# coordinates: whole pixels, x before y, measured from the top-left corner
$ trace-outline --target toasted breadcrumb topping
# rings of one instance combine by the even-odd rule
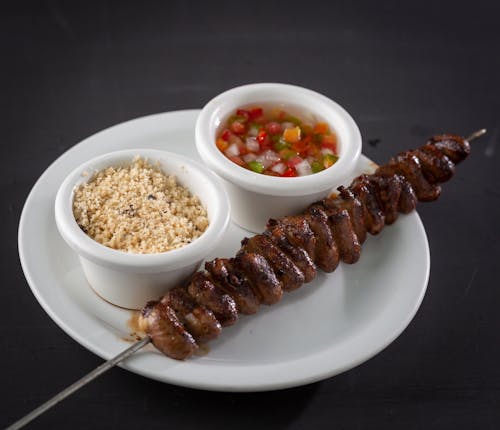
[[[146,159],[137,157],[127,167],[109,167],[94,174],[89,181],[80,185],[74,190],[73,211],[76,220],[81,229],[93,239],[106,246],[114,249],[132,253],[146,254],[159,253],[183,247],[197,238],[207,229],[209,223],[206,211],[197,197],[192,195],[189,190],[177,183],[174,176],[164,174],[158,166],[149,164]]]

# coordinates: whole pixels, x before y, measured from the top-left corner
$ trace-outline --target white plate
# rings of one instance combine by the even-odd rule
[[[343,264],[332,274],[318,273],[317,279],[294,292],[286,294],[279,304],[269,307],[263,306],[257,315],[241,318],[237,325],[224,329],[220,338],[211,343],[207,354],[182,362],[166,358],[150,345],[123,363],[122,367],[153,379],[183,386],[224,391],[259,391],[297,386],[326,378],[352,368],[373,356],[393,341],[407,326],[418,309],[426,289],[430,265],[427,238],[420,219],[416,213],[401,217],[393,226],[387,227],[379,236],[367,238],[359,263],[351,266]],[[194,126],[199,110],[189,110],[154,115],[130,121],[110,128],[88,138],[66,152],[47,169],[32,189],[22,213],[19,230],[19,253],[25,275],[34,294],[44,309],[61,328],[78,342],[107,360],[130,345],[122,339],[131,331],[127,323],[131,316],[130,312],[110,305],[96,296],[86,282],[75,254],[67,247],[56,230],[53,208],[56,191],[67,174],[84,161],[106,152],[135,147],[163,149],[197,158],[194,142]],[[249,233],[232,224],[225,239],[211,256],[232,256],[239,247],[241,239]],[[371,168],[369,160],[363,156],[359,166],[360,172]]]

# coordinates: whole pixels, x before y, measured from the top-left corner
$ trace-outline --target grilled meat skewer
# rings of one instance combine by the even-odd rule
[[[155,346],[167,356],[177,359],[184,359],[192,355],[200,344],[218,336],[222,327],[236,322],[239,314],[251,314],[256,312],[261,304],[271,305],[279,301],[284,291],[293,291],[316,276],[316,267],[331,273],[341,261],[351,265],[360,259],[361,245],[365,240],[368,232],[374,235],[397,220],[399,213],[405,214],[414,210],[418,201],[431,201],[437,199],[442,191],[439,184],[450,179],[457,164],[464,160],[470,152],[469,141],[456,135],[439,135],[433,137],[421,148],[399,154],[372,174],[363,174],[354,179],[349,187],[338,187],[338,196],[326,198],[309,206],[303,214],[270,219],[265,232],[243,240],[241,248],[235,257],[227,259],[217,258],[205,264],[205,269],[194,274],[186,287],[177,287],[170,291],[159,301],[149,302],[141,312],[141,323]]]

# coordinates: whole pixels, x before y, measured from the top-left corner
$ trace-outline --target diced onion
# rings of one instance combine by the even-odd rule
[[[270,169],[273,171],[281,175],[284,173],[287,167],[284,163],[279,163],[275,165]]]
[[[268,168],[269,167],[273,164],[280,160],[280,156],[275,152],[271,150],[267,150],[258,156],[257,160],[261,162],[263,164],[264,168]]]
[[[243,141],[237,136],[233,134],[232,133],[229,137],[229,141],[228,142],[230,145],[234,144],[238,145],[242,145],[243,143]]]
[[[328,148],[322,148],[321,150],[321,154],[323,155],[332,154],[333,156],[334,152],[332,149]]]
[[[230,157],[234,157],[239,155],[241,153],[237,144],[233,143],[227,148],[225,152],[226,156]]]
[[[248,137],[246,140],[246,146],[248,150],[252,152],[256,152],[259,151],[260,147],[260,146],[256,138],[254,137]]]
[[[285,129],[294,128],[295,126],[295,124],[291,122],[285,122],[281,123],[282,128]]]
[[[299,163],[295,166],[298,176],[302,176],[309,175],[312,173],[311,167],[308,161],[307,160],[303,160],[303,161]]]
[[[251,126],[249,129],[247,134],[250,136],[257,136],[259,132],[259,128],[255,126]]]
[[[248,162],[255,161],[257,159],[257,155],[253,153],[247,153],[249,154],[245,154],[242,158],[245,163],[250,163]]]

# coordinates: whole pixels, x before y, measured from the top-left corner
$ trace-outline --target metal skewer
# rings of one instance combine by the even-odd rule
[[[31,412],[8,427],[4,430],[16,430],[21,428],[46,411],[82,387],[122,361],[146,345],[151,341],[150,337],[145,337],[111,359],[105,362],[95,369],[65,389],[35,409]]]
[[[486,133],[488,131],[485,129],[480,129],[470,134],[466,139],[466,140],[470,142],[471,141],[480,137]]]
[[[5,429],[6,430],[16,430],[21,428],[46,411],[85,385],[122,361],[146,345],[151,341],[151,337],[145,337],[145,338],[137,342],[113,358],[107,361],[77,381],[22,418]],[[480,137],[486,133],[487,129],[480,129],[469,135],[466,139],[469,142]]]

